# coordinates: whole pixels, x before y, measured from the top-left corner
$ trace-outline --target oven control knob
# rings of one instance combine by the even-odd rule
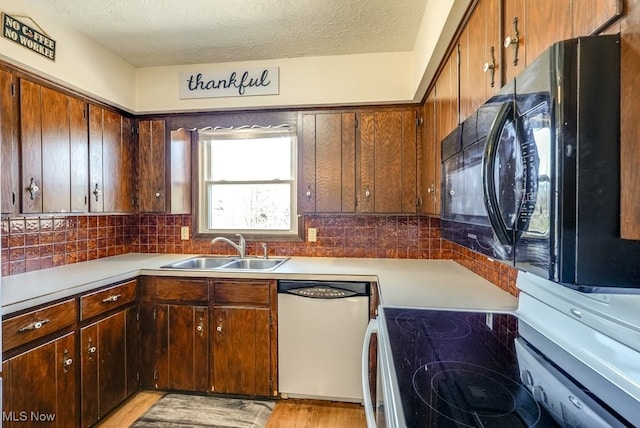
[[[533,388],[533,395],[536,400],[544,404],[548,404],[547,399],[546,393],[541,385],[538,385]]]
[[[533,378],[529,370],[525,369],[521,371],[521,379],[523,383],[527,386],[533,386]]]

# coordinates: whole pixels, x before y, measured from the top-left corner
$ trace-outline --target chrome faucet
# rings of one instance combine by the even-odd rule
[[[241,258],[245,258],[246,254],[246,242],[244,238],[241,234],[234,234],[239,237],[239,243],[237,244],[225,237],[217,237],[212,240],[212,244],[222,241],[227,243],[233,247],[237,250]]]

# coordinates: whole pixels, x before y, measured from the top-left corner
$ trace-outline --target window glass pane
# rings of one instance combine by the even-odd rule
[[[255,230],[282,230],[287,231],[291,229],[291,183],[268,184],[209,184],[208,189],[208,229]]]
[[[208,152],[210,172],[208,176],[213,181],[244,181],[267,180],[288,180],[292,178],[292,138],[266,138],[213,140],[209,141],[210,148]]]

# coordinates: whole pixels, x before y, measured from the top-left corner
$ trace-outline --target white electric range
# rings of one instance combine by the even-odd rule
[[[379,307],[378,319],[370,324],[368,334],[378,333],[378,387],[374,399],[365,392],[368,427],[579,427],[640,426],[640,295],[582,294],[527,273],[519,273],[518,286],[521,290],[518,309],[512,313],[426,308]],[[363,368],[367,363],[369,335],[363,351]],[[368,381],[363,375],[363,389],[369,392]]]

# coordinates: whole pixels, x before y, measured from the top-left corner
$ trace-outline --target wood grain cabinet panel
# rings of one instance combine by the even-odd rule
[[[16,128],[16,117],[18,109],[17,102],[17,92],[16,81],[12,73],[6,70],[0,69],[0,140],[2,163],[2,168],[0,169],[1,183],[1,214],[13,215],[17,213],[19,209],[19,163],[18,144]]]
[[[381,111],[361,113],[358,121],[360,130],[358,212],[389,213],[411,213],[417,211],[417,116],[415,110],[402,110],[398,111]]]
[[[138,307],[132,307],[118,312],[82,328],[80,334],[81,342],[80,347],[82,404],[81,409],[81,426],[86,427],[91,426],[137,390],[139,367],[139,332],[137,316],[138,312]]]
[[[154,387],[158,389],[169,389],[206,392],[209,384],[208,370],[209,361],[208,344],[209,330],[208,326],[209,314],[207,306],[178,305],[157,304],[154,309],[155,323],[155,356]]]
[[[258,396],[273,396],[277,390],[277,335],[276,331],[277,319],[277,293],[275,281],[215,280],[214,285],[214,292],[211,310],[211,374],[212,392]]]
[[[135,200],[133,178],[134,167],[133,162],[132,127],[132,120],[114,112],[90,103],[89,108],[89,197],[90,201],[89,208],[91,212],[133,212]]]
[[[301,174],[301,182],[299,186],[299,212],[316,212],[320,213],[339,212],[355,212],[355,113],[319,113],[301,115],[302,129],[300,133],[302,139]]]
[[[166,170],[165,166],[166,158],[166,133],[164,120],[142,120],[138,122],[138,162],[137,187],[138,209],[141,212],[165,212],[167,195],[166,186]]]
[[[80,297],[80,306],[81,320],[86,320],[123,306],[130,304],[137,299],[137,291],[138,287],[137,280],[133,280],[125,283],[94,292]]]
[[[74,299],[69,299],[58,303],[46,306],[42,308],[31,310],[23,314],[19,315],[3,320],[2,325],[2,336],[3,352],[7,351],[54,333],[65,328],[71,327],[75,324],[77,317],[76,303]]]
[[[420,182],[419,193],[421,201],[420,210],[422,214],[438,215],[440,212],[440,150],[440,143],[436,141],[436,129],[437,125],[435,113],[435,88],[428,93],[424,106],[423,113],[422,140],[419,152],[419,162]]]
[[[40,189],[44,187],[42,172],[42,127],[41,123],[42,111],[42,102],[41,85],[22,79],[20,79],[20,119],[21,175],[21,197],[22,203],[21,212],[26,213],[39,213],[43,211],[42,198]],[[27,191],[29,187],[31,192]]]
[[[3,427],[44,426],[69,427],[78,426],[77,415],[77,364],[75,360],[76,334],[70,333],[3,361],[2,371],[4,379],[2,383]],[[41,422],[41,417],[46,421],[55,421],[51,423]]]

